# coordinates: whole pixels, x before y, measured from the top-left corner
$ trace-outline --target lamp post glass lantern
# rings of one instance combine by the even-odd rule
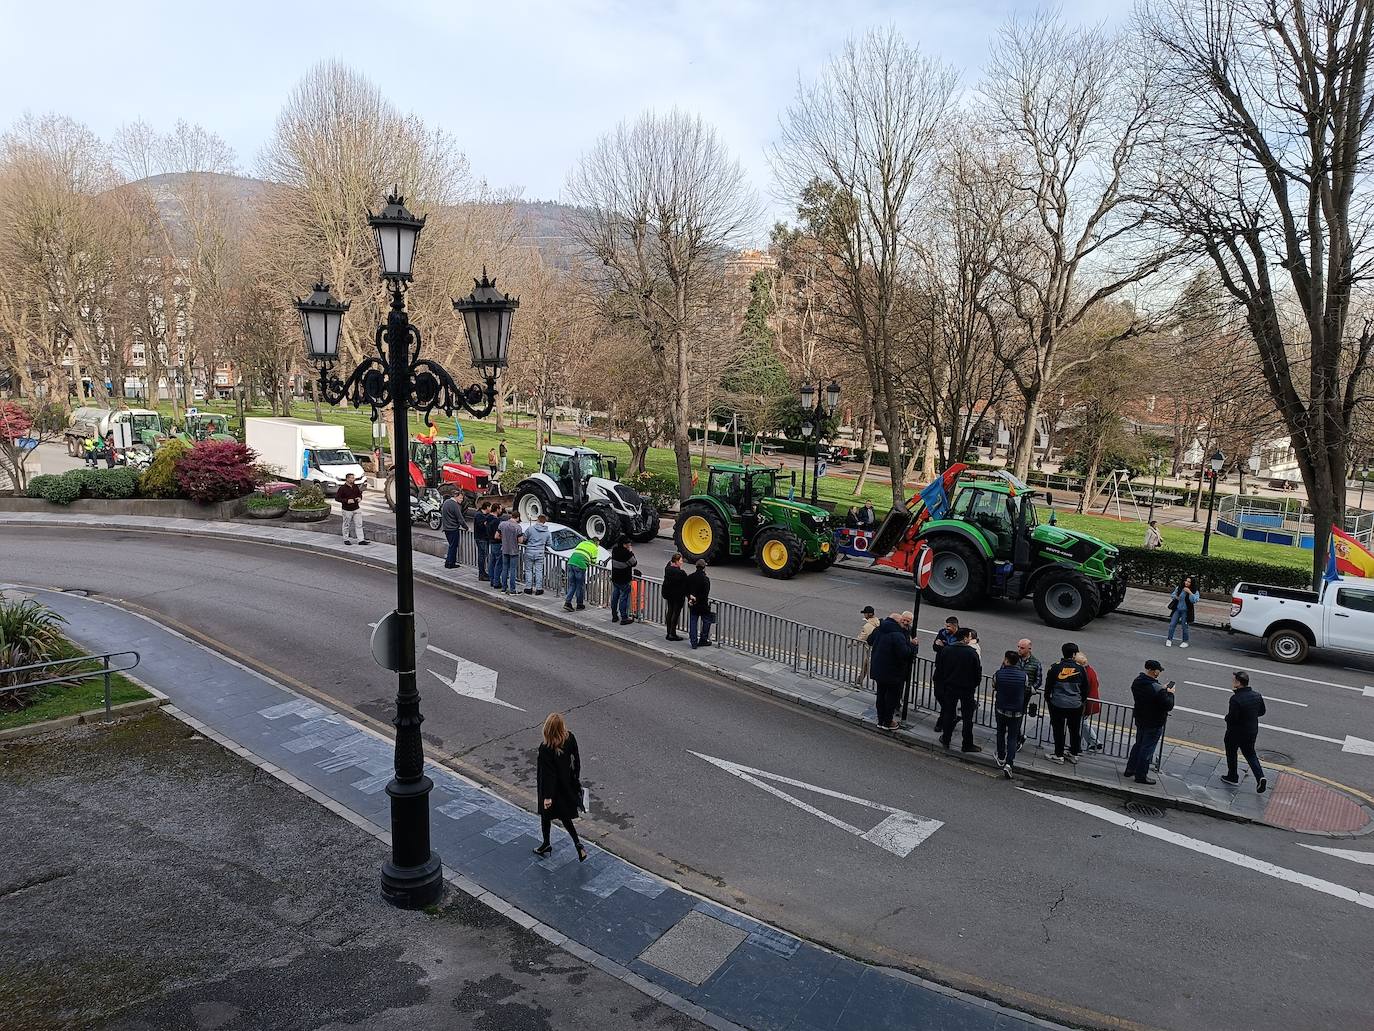
[[[484,270],[479,292],[452,304],[464,318],[475,365],[485,374],[485,390],[482,385],[459,386],[441,365],[421,355],[423,343],[419,329],[410,322],[405,305],[405,284],[410,282],[424,220],[406,210],[402,196],[391,194],[381,214],[368,217],[377,241],[382,276],[390,290],[390,308],[375,335],[375,353],[366,355],[345,379],[335,374],[341,325],[349,304],[333,297],[327,284],[319,283],[309,298],[297,300],[308,357],[319,366],[315,397],[330,404],[370,405],[376,423],[389,408],[398,449],[408,449],[410,410],[418,411],[427,425],[436,407],[451,417],[460,409],[482,419],[495,404],[495,375],[505,366],[512,316],[520,301],[496,291]],[[443,890],[442,862],[430,846],[429,796],[433,786],[424,772],[420,703],[416,677],[415,628],[410,477],[403,474],[394,476],[397,604],[387,623],[391,629],[386,666],[397,673],[394,774],[386,789],[391,802],[392,851],[381,875],[383,897],[400,908],[422,908],[436,902]],[[482,313],[477,343],[466,321],[469,308]]]
[[[804,443],[802,496],[806,497],[808,455],[806,446],[814,432],[816,438],[810,457],[813,473],[810,480],[810,500],[812,504],[817,504],[819,477],[819,449],[824,438],[827,421],[834,418],[839,405],[841,388],[834,379],[821,392],[808,381],[802,384],[799,392],[802,414],[805,420],[800,427]]]
[[[1225,463],[1224,455],[1217,450],[1208,462],[1212,474],[1209,498],[1207,519],[1205,527],[1201,553],[1205,558],[1209,553],[1210,537],[1212,529],[1218,478]]]

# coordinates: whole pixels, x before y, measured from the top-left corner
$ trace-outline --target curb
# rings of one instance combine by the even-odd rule
[[[684,654],[657,647],[657,643],[618,636],[596,621],[583,622],[566,620],[520,597],[492,596],[468,583],[450,580],[418,568],[413,571],[416,580],[444,589],[473,601],[491,604],[564,631],[569,629],[612,644],[631,647],[691,669],[803,707],[879,735],[881,731],[867,721],[732,670],[719,667],[691,653]],[[1185,798],[1136,791],[1126,787],[1058,776],[1049,770],[1023,769],[1016,771],[1019,777],[1061,787],[1100,792],[1112,797],[1219,818],[1229,822],[1266,824],[1245,816]],[[138,531],[262,544],[318,554],[317,549],[303,541],[266,541],[220,530],[208,529],[131,527]],[[969,765],[997,769],[991,757],[981,759],[945,749],[906,730],[888,736],[908,747],[954,758]],[[394,565],[356,549],[351,555],[339,556],[377,569],[394,573]],[[8,520],[11,525],[54,525],[40,520]],[[1330,836],[1350,838],[1374,832],[1374,820],[1365,831]],[[79,524],[73,521],[64,525],[84,525],[108,529],[131,529],[96,523]],[[1369,809],[1364,800],[1354,799],[1362,808]]]
[[[21,726],[0,730],[0,743],[33,737],[81,725],[113,722],[121,717],[134,715],[164,706],[168,703],[164,697],[154,697],[113,705],[108,715],[103,707]]]

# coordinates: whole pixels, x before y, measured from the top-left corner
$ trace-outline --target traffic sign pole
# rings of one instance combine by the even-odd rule
[[[912,625],[911,634],[914,640],[919,638],[919,620],[922,590],[929,584],[933,562],[933,554],[924,543],[919,549],[913,561],[913,573],[914,591],[912,607]],[[902,703],[902,719],[906,720],[908,716],[910,696],[912,692],[912,675],[909,675]],[[913,675],[916,665],[913,661],[912,668]]]

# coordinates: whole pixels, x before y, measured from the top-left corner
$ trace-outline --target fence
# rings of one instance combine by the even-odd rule
[[[77,683],[99,677],[103,679],[104,710],[108,714],[112,712],[111,675],[134,669],[140,663],[140,654],[135,651],[123,651],[97,655],[77,656],[14,667],[0,668],[0,681],[16,674],[63,668],[82,663],[94,661],[101,663],[99,668],[72,672],[37,680],[31,680],[0,687],[0,694],[59,684]],[[131,655],[132,661],[125,665],[112,665],[112,660]]]
[[[873,690],[866,678],[868,647],[851,636],[800,622],[717,598],[712,604],[715,620],[712,644],[785,665],[795,673],[866,690]],[[1133,741],[1132,706],[1094,699],[1099,711],[1084,718],[1104,757],[1126,759]],[[917,656],[903,694],[902,712],[905,719],[911,706],[931,712],[938,711],[933,684],[933,660]],[[635,577],[631,600],[632,614],[638,621],[661,624],[665,617],[660,578],[643,575]],[[599,565],[588,570],[585,602],[592,607],[609,607],[611,587],[608,567]],[[996,727],[993,680],[985,675],[976,692],[975,725],[990,729]],[[565,557],[546,552],[543,559],[545,590],[566,592],[568,567]],[[1051,741],[1049,721],[1043,703],[1036,717],[1024,720],[1023,731],[1027,741],[1043,746]],[[459,560],[476,567],[477,549],[472,533],[463,533],[460,539]],[[518,582],[528,586],[529,561],[522,553]],[[1163,750],[1163,736],[1152,764],[1158,770]]]

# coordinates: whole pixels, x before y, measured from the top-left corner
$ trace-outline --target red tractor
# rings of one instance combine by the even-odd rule
[[[444,496],[453,493],[461,493],[472,500],[488,494],[489,486],[489,471],[462,463],[461,456],[462,443],[455,438],[411,439],[409,443],[409,467],[413,498],[421,498],[426,491],[435,491]],[[385,481],[385,497],[390,508],[395,511],[395,468]]]

